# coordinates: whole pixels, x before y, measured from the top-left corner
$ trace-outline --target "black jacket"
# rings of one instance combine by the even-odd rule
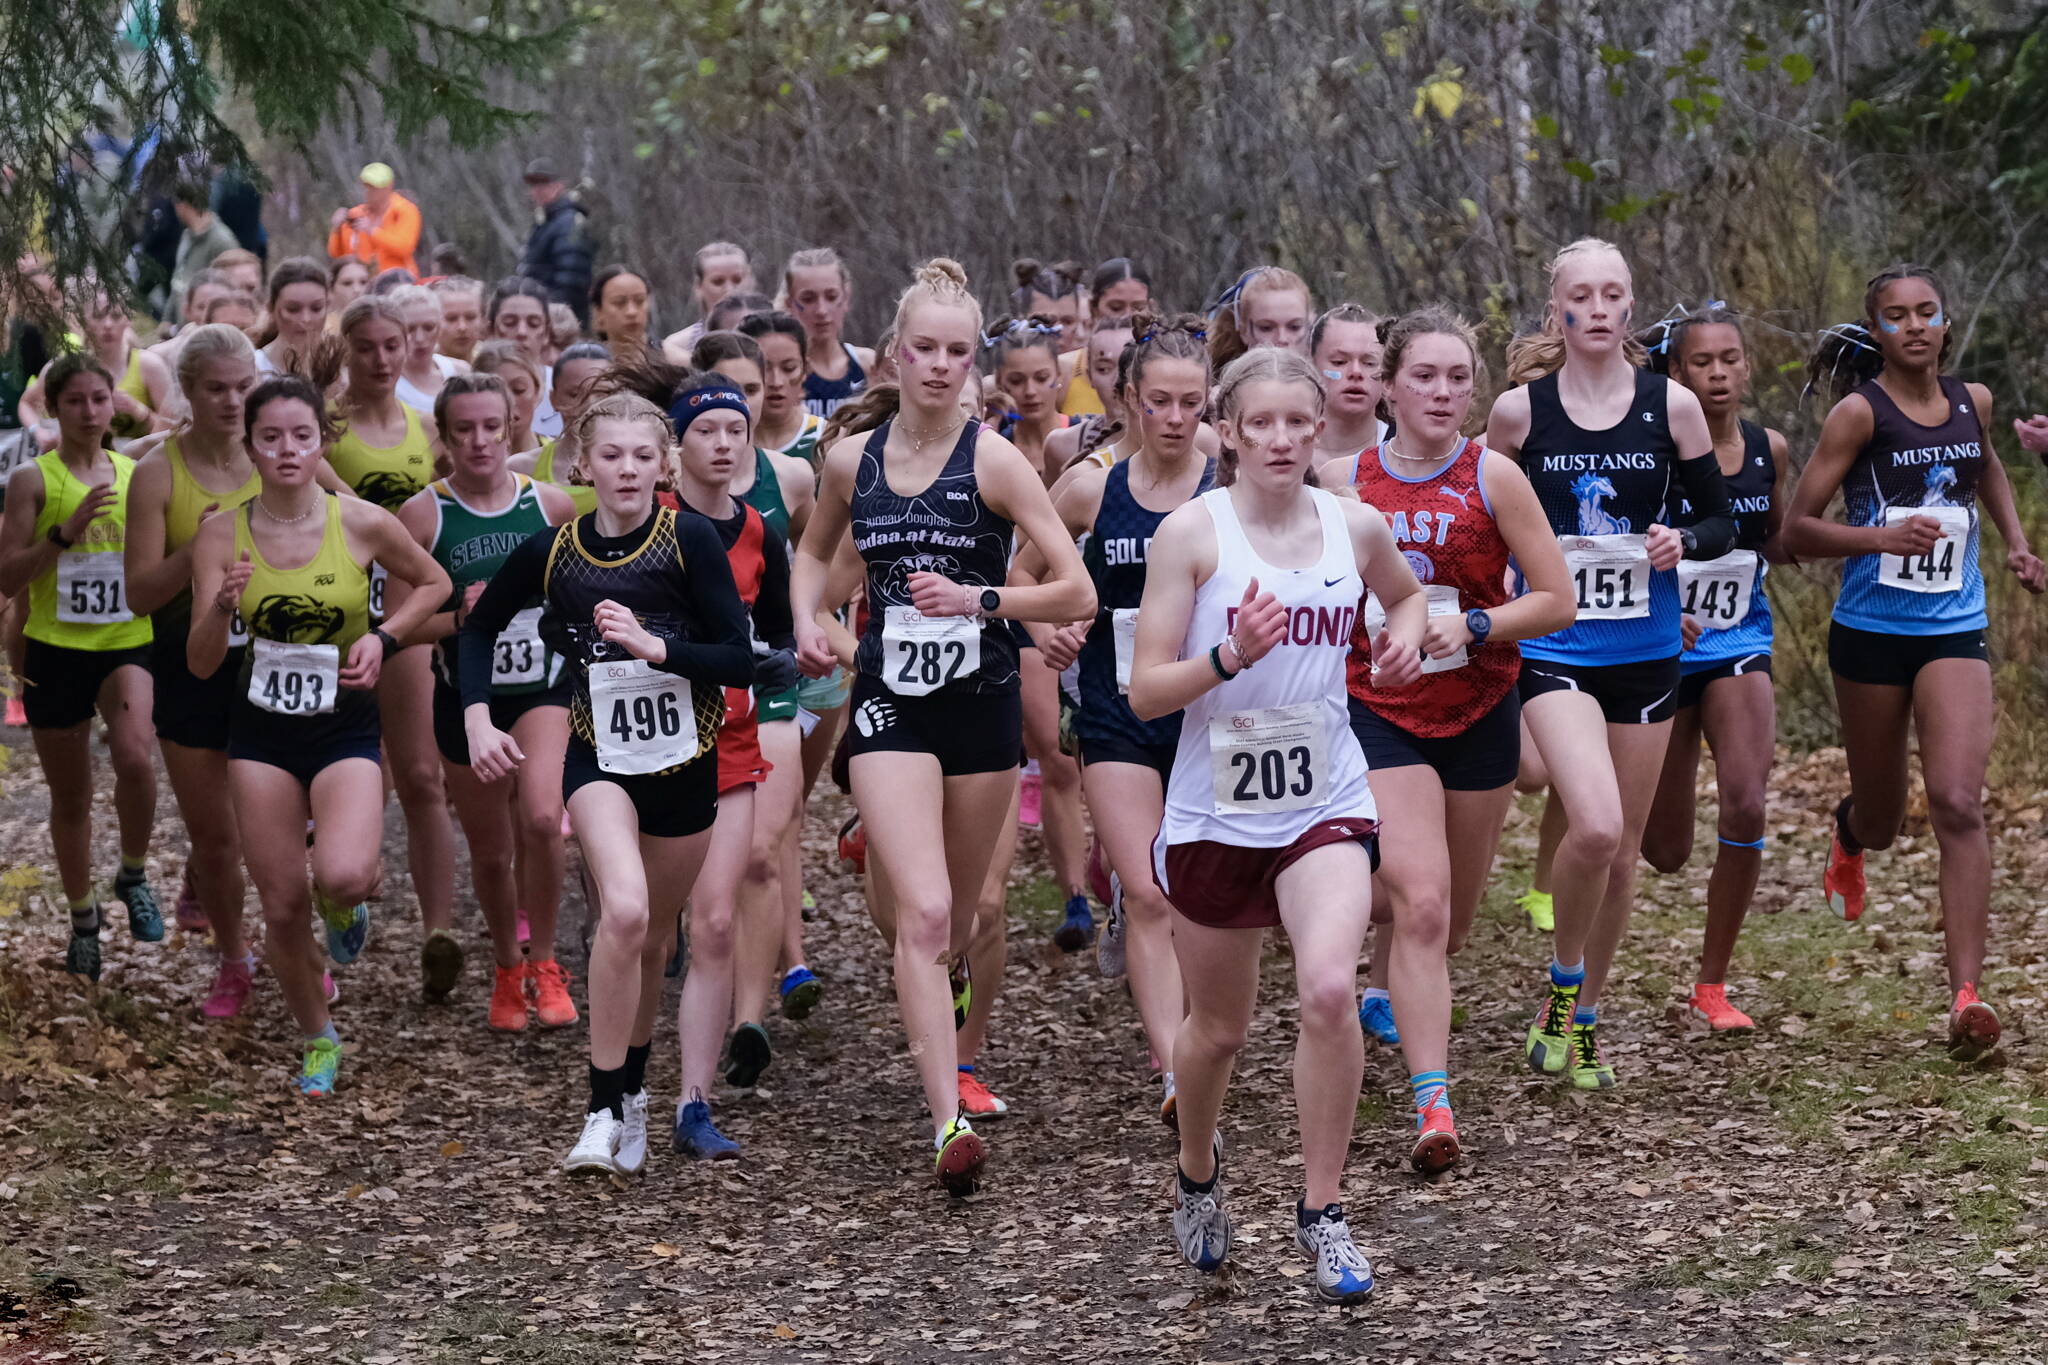
[[[565,194],[548,207],[544,218],[531,230],[518,273],[544,283],[555,301],[569,305],[583,322],[588,320],[588,294],[592,278],[595,242],[585,222],[588,210]]]

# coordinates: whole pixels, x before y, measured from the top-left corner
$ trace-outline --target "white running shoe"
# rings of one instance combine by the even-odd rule
[[[1373,1269],[1369,1261],[1354,1243],[1341,1205],[1332,1205],[1321,1213],[1315,1222],[1304,1228],[1296,1216],[1297,1246],[1315,1261],[1317,1294],[1326,1302],[1348,1304],[1360,1302],[1370,1295],[1374,1287]]]
[[[615,1158],[618,1171],[623,1175],[638,1176],[644,1168],[647,1156],[647,1115],[650,1096],[643,1090],[624,1096],[622,1108],[624,1117],[616,1148]]]
[[[1098,970],[1104,977],[1112,979],[1124,976],[1127,970],[1126,951],[1127,923],[1122,904],[1122,889],[1120,879],[1113,870],[1110,874],[1111,899],[1108,911],[1108,921],[1097,941]]]
[[[606,1109],[587,1114],[581,1135],[562,1163],[564,1171],[571,1174],[620,1174],[617,1155],[624,1124]]]

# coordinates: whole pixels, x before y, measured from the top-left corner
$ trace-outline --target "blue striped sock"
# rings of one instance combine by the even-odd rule
[[[1553,984],[1566,987],[1582,985],[1585,977],[1585,968],[1583,959],[1569,966],[1564,965],[1554,957],[1550,967],[1550,978]]]
[[[1572,1021],[1574,1026],[1588,1026],[1597,1024],[1597,1005],[1589,1005],[1581,1004],[1575,1006]]]
[[[1448,1080],[1446,1071],[1439,1070],[1412,1074],[1410,1080],[1416,1110],[1419,1117],[1422,1112],[1439,1105],[1448,1107]]]

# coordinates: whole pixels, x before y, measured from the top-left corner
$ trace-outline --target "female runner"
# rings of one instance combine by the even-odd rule
[[[741,333],[754,339],[762,352],[763,392],[755,439],[763,449],[799,458],[814,466],[818,458],[817,445],[825,420],[804,407],[804,381],[808,372],[805,354],[805,335],[802,324],[789,314],[777,311],[748,316],[737,325]]]
[[[1364,753],[1382,828],[1380,882],[1392,907],[1392,929],[1376,936],[1385,949],[1392,1013],[1408,1063],[1417,1124],[1410,1164],[1427,1175],[1450,1168],[1461,1155],[1446,1073],[1452,1000],[1446,957],[1462,948],[1485,889],[1518,769],[1520,657],[1512,642],[1570,626],[1576,609],[1562,555],[1525,474],[1461,433],[1484,370],[1472,329],[1448,309],[1431,306],[1392,323],[1374,388],[1384,388],[1400,434],[1364,452],[1331,460],[1322,473],[1387,518],[1395,543],[1421,580],[1428,607],[1423,686],[1388,689],[1373,671],[1380,604],[1368,598],[1348,665],[1350,724]],[[1507,601],[1506,570],[1512,558],[1527,581],[1527,592]]]
[[[980,348],[980,312],[956,263],[938,259],[922,267],[895,310],[903,411],[866,438],[843,439],[828,452],[818,504],[793,567],[792,606],[803,671],[820,677],[833,663],[825,630],[815,620],[837,543],[848,534],[867,565],[868,626],[861,640],[849,743],[851,784],[874,855],[881,860],[899,901],[894,966],[899,1005],[932,1120],[937,1178],[955,1192],[972,1189],[987,1152],[961,1111],[948,963],[958,961],[973,935],[976,903],[1014,786],[1021,731],[1016,650],[1006,620],[1071,621],[1093,613],[1094,593],[1035,473],[1013,446],[961,414],[959,397]],[[1051,567],[1045,586],[1004,589],[1012,526],[1043,546]]]
[[[1483,443],[1521,464],[1565,553],[1575,592],[1576,625],[1523,643],[1519,689],[1525,716],[1566,812],[1568,829],[1555,857],[1555,946],[1546,1001],[1524,1041],[1531,1069],[1568,1075],[1578,1089],[1605,1089],[1617,1080],[1597,1045],[1598,1001],[1633,907],[1638,854],[1676,706],[1681,642],[1675,569],[1681,558],[1716,559],[1733,543],[1734,526],[1704,413],[1689,388],[1637,368],[1638,348],[1627,330],[1633,302],[1629,268],[1612,244],[1586,238],[1564,247],[1551,262],[1551,293],[1543,330],[1510,345],[1510,377],[1529,382],[1498,397]],[[1683,489],[1700,519],[1677,531],[1661,521],[1673,482]]]
[[[320,263],[308,257],[292,257],[279,262],[271,273],[268,285],[267,325],[257,341],[258,354],[255,362],[259,376],[285,372],[309,373],[330,319],[331,294],[328,273]]]
[[[538,398],[531,420],[533,433],[542,438],[553,439],[560,436],[563,422],[547,397],[552,384],[553,341],[549,317],[550,297],[545,287],[535,281],[515,276],[503,279],[492,292],[486,308],[486,327],[489,337],[514,342],[539,373]],[[515,452],[527,448],[514,445]]]
[[[516,452],[512,466],[518,472],[534,472],[521,467],[521,462],[530,459],[548,444],[536,438],[532,425],[533,417],[542,396],[541,389],[546,372],[513,341],[494,339],[478,344],[472,363],[475,372],[496,375],[504,381],[513,403],[513,418],[507,446]],[[561,476],[568,465],[549,470],[558,476],[548,481],[561,486]]]
[[[614,356],[602,343],[583,342],[563,350],[554,369],[553,403],[566,421],[562,435],[512,459],[511,468],[566,492],[581,516],[595,508],[595,492],[587,482],[577,483],[570,478],[576,466],[574,419],[592,398],[599,379],[611,370]],[[502,369],[507,381],[516,382],[511,365]],[[531,399],[525,405],[530,413]]]
[[[434,280],[429,286],[442,301],[442,325],[437,346],[438,354],[469,364],[479,342],[482,325],[483,289],[480,282],[467,276],[455,275]]]
[[[264,917],[271,967],[304,1042],[298,1089],[309,1098],[332,1093],[341,1055],[309,930],[309,911],[317,910],[326,927],[327,953],[338,966],[356,960],[368,936],[368,899],[379,883],[384,793],[379,765],[378,705],[372,696],[383,664],[449,591],[449,579],[390,513],[363,499],[338,496],[320,487],[316,474],[333,435],[319,391],[298,376],[278,376],[260,383],[245,400],[245,446],[255,463],[262,489],[235,512],[203,521],[191,547],[195,607],[187,645],[190,672],[205,680],[224,667],[236,613],[246,625],[250,641],[236,678],[228,751],[233,814]],[[370,569],[377,564],[416,590],[379,628],[370,622]],[[312,821],[312,891],[308,895],[306,834]]]
[[[1063,670],[1078,657],[1080,706],[1073,725],[1089,809],[1120,893],[1111,913],[1121,912],[1128,980],[1152,1054],[1163,1063],[1160,1114],[1170,1125],[1175,1119],[1174,1043],[1184,1012],[1181,972],[1174,954],[1168,902],[1151,875],[1152,842],[1160,825],[1181,719],[1178,713],[1140,721],[1127,702],[1136,621],[1146,582],[1147,550],[1165,517],[1214,485],[1216,465],[1193,444],[1211,384],[1201,317],[1141,314],[1131,321],[1139,338],[1126,353],[1123,382],[1102,390],[1126,412],[1139,414],[1132,426],[1138,449],[1109,469],[1083,463],[1064,485],[1054,505],[1071,537],[1078,539],[1100,603],[1094,621],[1075,626],[1034,628],[1048,670]],[[1020,553],[1011,581],[1033,583],[1046,561],[1035,542]]]
[[[356,257],[350,256],[332,262],[327,273],[329,290],[328,311],[331,325],[344,309],[367,291],[370,279],[368,265]]]
[[[2044,565],[2030,550],[2004,469],[1987,440],[1992,399],[1989,389],[1941,373],[1953,336],[1945,292],[1931,270],[1910,264],[1882,271],[1865,286],[1865,330],[1830,328],[1811,362],[1810,373],[1836,400],[1794,493],[1781,536],[1788,554],[1846,560],[1828,640],[1849,771],[1849,792],[1838,805],[1824,888],[1830,907],[1848,921],[1859,919],[1865,903],[1864,851],[1889,847],[1901,829],[1907,796],[1907,721],[1917,733],[1930,822],[1940,851],[1939,885],[1950,993],[1949,1046],[1960,1058],[1977,1059],[1998,1046],[1999,1015],[1979,995],[1987,934],[1990,857],[1982,804],[1994,719],[1979,544],[1979,504],[1999,528],[2008,567],[2033,594],[2043,591]],[[1847,524],[1827,521],[1824,512],[1838,487],[1845,493]]]
[[[616,263],[600,268],[593,277],[590,292],[592,333],[613,355],[636,356],[652,349],[648,337],[649,315],[649,290],[644,278],[625,264]]]
[[[1342,458],[1350,460],[1355,471],[1359,454],[1382,444],[1388,437],[1388,427],[1379,414],[1386,386],[1382,376],[1383,345],[1379,332],[1382,319],[1357,303],[1339,303],[1317,317],[1309,332],[1308,353],[1325,382],[1327,408],[1325,428],[1318,439],[1317,457],[1323,463]],[[1345,482],[1353,471],[1346,470]]]
[[[699,316],[697,321],[665,338],[662,344],[663,357],[674,365],[687,365],[690,351],[705,332],[719,329],[711,323],[713,308],[730,295],[757,290],[754,273],[746,248],[731,242],[714,241],[698,248],[693,257],[692,289]]]
[[[1103,470],[1134,452],[1139,442],[1135,423],[1118,401],[1119,376],[1124,350],[1133,341],[1133,314],[1096,318],[1074,383],[1087,382],[1098,396],[1096,412],[1051,432],[1045,439],[1043,464],[1055,489],[1064,475],[1083,457]],[[1062,411],[1072,405],[1063,402]]]
[[[1173,1232],[1182,1257],[1204,1273],[1220,1270],[1232,1244],[1221,1179],[1218,1119],[1231,1068],[1255,1011],[1264,927],[1285,925],[1294,955],[1301,1016],[1294,1068],[1306,1190],[1294,1217],[1297,1245],[1314,1260],[1317,1291],[1327,1302],[1356,1302],[1372,1292],[1372,1269],[1352,1241],[1341,1200],[1341,1176],[1362,1082],[1363,1044],[1355,1011],[1356,967],[1369,914],[1376,810],[1362,757],[1348,730],[1343,700],[1345,661],[1360,600],[1369,586],[1385,606],[1387,623],[1372,645],[1382,688],[1409,687],[1419,678],[1425,611],[1418,584],[1379,514],[1313,487],[1313,452],[1324,397],[1319,377],[1305,356],[1263,349],[1236,362],[1219,381],[1214,407],[1225,446],[1217,487],[1168,515],[1152,539],[1131,664],[1130,710],[1142,722],[1184,712],[1154,850],[1154,872],[1176,914],[1172,938],[1191,1010],[1173,1045],[1179,1142]]]
[[[555,926],[563,874],[561,770],[568,734],[568,690],[560,660],[540,639],[540,604],[528,603],[498,637],[490,657],[489,703],[493,726],[512,735],[526,758],[511,784],[484,784],[470,767],[456,635],[470,606],[516,545],[576,515],[567,493],[507,468],[512,400],[502,380],[493,375],[451,375],[436,399],[435,413],[451,471],[409,500],[398,514],[407,531],[447,573],[454,590],[412,638],[434,646],[432,729],[448,792],[468,846],[474,891],[491,937],[496,972],[486,1022],[494,1031],[523,1031],[530,1008],[543,1028],[567,1027],[578,1019],[555,953]]]
[[[850,275],[834,248],[820,247],[795,252],[786,263],[783,282],[784,304],[803,326],[806,336],[805,408],[815,415],[826,418],[842,403],[860,392],[875,361],[874,351],[844,342],[841,331],[851,302],[852,284]]]
[[[16,468],[8,478],[4,517],[0,519],[0,599],[26,591],[25,652],[16,673],[38,761],[49,788],[49,828],[72,924],[65,970],[97,982],[101,971],[100,912],[91,872],[93,717],[97,712],[107,726],[121,862],[112,890],[127,908],[130,932],[138,942],[160,942],[165,926],[144,866],[153,828],[156,783],[151,754],[151,621],[132,611],[126,591],[123,552],[134,463],[106,446],[115,408],[113,375],[90,350],[61,354],[46,367],[40,381],[58,427],[56,448]]]
[[[171,425],[175,399],[170,372],[162,359],[130,344],[131,319],[121,301],[103,289],[94,295],[80,326],[87,352],[114,377],[111,437],[124,443]],[[22,426],[42,425],[47,433],[56,426],[48,411],[47,386],[40,377],[25,389],[17,407]]]
[[[1086,339],[1088,318],[1087,305],[1080,288],[1084,267],[1077,262],[1067,261],[1047,267],[1034,258],[1016,260],[1012,268],[1017,284],[1010,296],[1011,312],[1017,319],[1043,319],[1057,326],[1056,350],[1057,354],[1070,354],[1080,350]]]
[[[1754,1022],[1726,1000],[1726,971],[1759,879],[1765,838],[1766,792],[1776,737],[1771,661],[1772,616],[1764,588],[1765,563],[1788,563],[1778,542],[1785,508],[1779,485],[1789,465],[1784,436],[1739,417],[1751,376],[1745,341],[1737,316],[1717,306],[1660,323],[1644,336],[1652,370],[1669,373],[1698,397],[1707,418],[1737,529],[1735,547],[1719,560],[1682,562],[1678,583],[1689,644],[1681,659],[1678,711],[1642,845],[1643,856],[1659,872],[1676,872],[1688,861],[1694,840],[1698,757],[1702,737],[1714,754],[1718,802],[1718,841],[1707,890],[1707,912],[1698,976],[1689,999],[1689,1014],[1716,1033],[1748,1031]],[[1680,525],[1691,518],[1689,506],[1672,511]]]
[[[1261,266],[1245,271],[1209,309],[1209,341],[1213,363],[1219,370],[1252,348],[1272,346],[1305,352],[1314,311],[1311,293],[1301,277],[1281,267]]]
[[[403,317],[406,348],[395,392],[400,401],[418,412],[433,413],[436,397],[448,377],[468,370],[467,364],[438,353],[438,344],[442,323],[442,307],[439,294],[422,286],[408,285],[392,291],[387,296]]]
[[[637,395],[617,394],[595,401],[578,419],[578,444],[599,499],[597,510],[515,548],[470,611],[458,642],[470,754],[479,779],[494,781],[513,774],[525,757],[516,740],[491,723],[488,664],[500,633],[537,595],[543,600],[543,631],[568,663],[574,692],[562,791],[602,908],[589,962],[589,1101],[581,1135],[563,1162],[570,1173],[637,1174],[645,1163],[645,1049],[628,1050],[645,995],[658,995],[667,953],[664,929],[688,899],[711,842],[717,804],[716,736],[725,712],[723,688],[748,686],[756,675],[746,620],[717,531],[701,517],[655,506],[655,490],[673,475],[673,431],[663,411]],[[626,1144],[628,1097],[638,1117],[636,1143]]]

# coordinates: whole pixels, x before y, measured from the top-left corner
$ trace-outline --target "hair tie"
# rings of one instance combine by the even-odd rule
[[[1243,272],[1218,298],[1205,312],[1209,317],[1215,317],[1226,307],[1233,305],[1241,295],[1248,281],[1261,267],[1253,267]]]

